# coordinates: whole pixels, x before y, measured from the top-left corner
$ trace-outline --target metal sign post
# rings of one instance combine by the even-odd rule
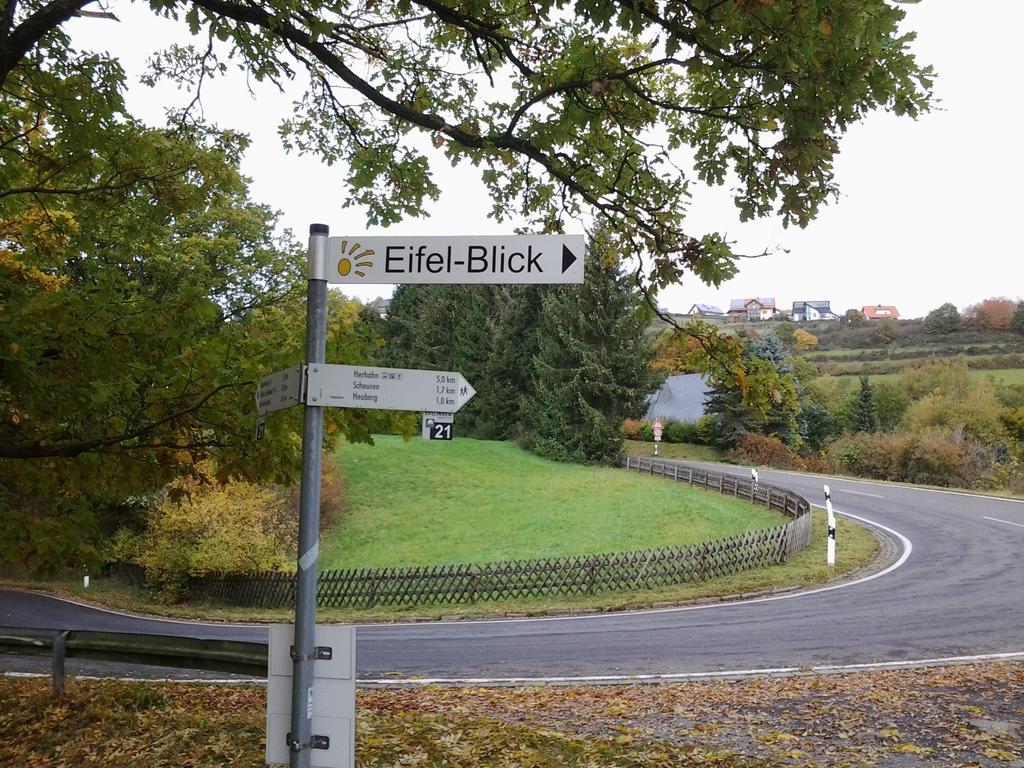
[[[323,429],[323,404],[306,402],[304,406],[298,543],[298,569],[296,578],[294,649],[292,653],[293,668],[289,757],[289,768],[309,768],[313,745],[312,730],[313,704],[313,663],[315,659],[315,629],[316,613]],[[306,365],[323,364],[326,358],[327,270],[327,246],[329,227],[323,224],[312,224],[309,231],[306,340]]]
[[[288,684],[277,679],[273,705],[268,708],[268,762],[280,757],[278,725],[286,719],[291,726],[286,734],[289,768],[333,767],[338,759],[350,766],[352,739],[321,713],[317,726],[331,733],[314,732],[314,661],[331,649],[315,646],[322,457],[325,407],[392,409],[437,412],[423,420],[426,438],[445,441],[452,438],[452,415],[476,394],[472,386],[457,372],[326,364],[327,283],[402,283],[562,284],[583,282],[583,236],[537,235],[498,237],[410,238],[330,238],[327,224],[311,224],[309,233],[305,364],[264,376],[257,389],[258,439],[262,438],[267,413],[301,404],[304,408],[294,632],[290,709],[285,713],[278,689]]]

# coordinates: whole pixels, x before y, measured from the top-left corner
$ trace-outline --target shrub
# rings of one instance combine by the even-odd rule
[[[338,472],[333,459],[325,456],[322,462],[321,473],[320,514],[320,530],[326,530],[334,526],[343,512],[345,483],[342,475]],[[293,544],[297,541],[300,488],[297,486],[292,489],[290,496],[290,503],[279,508],[280,520],[275,524],[277,529],[283,536],[282,542],[291,554],[295,553]]]
[[[641,429],[642,421],[638,419],[627,419],[623,421],[622,434],[625,439],[634,440],[638,440],[642,439],[641,434]]]
[[[284,490],[233,481],[222,485],[211,480],[212,473],[203,472],[198,478],[177,480],[151,508],[144,531],[134,539],[131,534],[117,534],[114,539],[114,554],[135,554],[134,560],[146,569],[148,582],[159,591],[161,597],[171,601],[185,598],[189,576],[216,571],[278,570],[287,564],[289,550],[296,538],[295,515]]]
[[[862,433],[841,438],[828,447],[828,463],[835,471],[856,476],[895,481],[903,480],[909,452],[913,450],[914,439],[911,435],[879,434]]]
[[[1017,308],[1017,302],[1005,297],[997,297],[987,299],[966,309],[963,317],[975,328],[1005,330],[1011,327]]]
[[[937,430],[923,430],[917,435],[912,448],[906,457],[907,463],[901,479],[911,482],[932,485],[941,485],[960,484],[964,473],[965,463],[961,448],[949,435]]]
[[[694,442],[699,445],[709,446],[713,444],[716,432],[716,418],[712,415],[704,415],[696,422]]]
[[[695,443],[697,440],[697,430],[696,423],[692,422],[669,421],[665,423],[664,436],[666,442],[675,443]]]
[[[879,381],[874,386],[874,396],[880,429],[887,432],[897,427],[903,418],[910,404],[910,398],[898,382]]]
[[[811,351],[817,348],[818,340],[816,336],[802,329],[799,329],[794,332],[794,343],[798,350],[805,351]]]
[[[959,328],[961,319],[956,306],[951,303],[946,303],[928,313],[924,321],[922,327],[925,333],[932,335],[944,335],[955,332]]]
[[[987,446],[961,430],[929,428],[897,434],[860,434],[839,439],[829,447],[828,464],[833,471],[874,479],[982,489],[1007,486],[1014,479],[1015,467],[1005,447]]]
[[[646,420],[641,423],[640,432],[640,439],[644,441],[650,442],[654,440],[653,429],[653,425]]]
[[[1004,410],[996,395],[995,388],[989,381],[970,381],[962,391],[943,392],[935,391],[909,406],[902,423],[910,429],[920,429],[928,427],[944,427],[948,430],[963,429],[972,436],[986,443],[991,444],[1005,437],[1005,427],[1001,420]]]
[[[735,458],[755,464],[784,469],[804,469],[804,463],[798,455],[787,447],[776,437],[746,431],[740,438],[737,447],[731,451],[729,455]]]

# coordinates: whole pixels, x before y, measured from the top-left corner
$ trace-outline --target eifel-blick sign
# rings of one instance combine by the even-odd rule
[[[584,235],[511,235],[507,236],[455,236],[433,237],[395,236],[349,236],[328,238],[327,279],[330,283],[357,284],[578,284],[584,281]]]

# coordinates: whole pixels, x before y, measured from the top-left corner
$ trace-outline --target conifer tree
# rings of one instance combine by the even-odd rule
[[[478,389],[476,432],[480,437],[492,439],[509,439],[520,435],[522,401],[531,392],[531,378],[532,362],[538,350],[538,324],[541,312],[542,297],[549,289],[537,286],[504,286],[495,288],[492,321],[493,332],[484,389]]]
[[[638,311],[640,299],[596,239],[588,258],[585,284],[553,289],[543,299],[538,338],[538,349],[533,366],[532,392],[525,402],[523,415],[527,433],[526,446],[538,454],[555,460],[611,463],[621,454],[621,425],[624,418],[640,416],[650,393],[658,386],[661,377],[650,368],[654,350],[644,340],[644,322]]]
[[[879,424],[878,408],[875,401],[873,389],[867,376],[860,376],[860,391],[854,406],[853,422],[855,430],[859,432],[874,432],[878,430]]]

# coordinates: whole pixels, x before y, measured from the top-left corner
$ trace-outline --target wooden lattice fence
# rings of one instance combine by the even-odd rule
[[[751,480],[676,463],[624,456],[620,466],[752,501],[788,515],[792,520],[782,525],[694,545],[592,555],[483,563],[371,569],[324,569],[318,576],[318,606],[325,607],[409,606],[452,603],[469,603],[517,598],[569,596],[653,588],[710,579],[781,562],[810,544],[810,504],[796,493],[764,484],[754,485]],[[191,580],[191,598],[243,606],[278,607],[294,604],[294,574],[279,571],[237,574],[211,574]]]

